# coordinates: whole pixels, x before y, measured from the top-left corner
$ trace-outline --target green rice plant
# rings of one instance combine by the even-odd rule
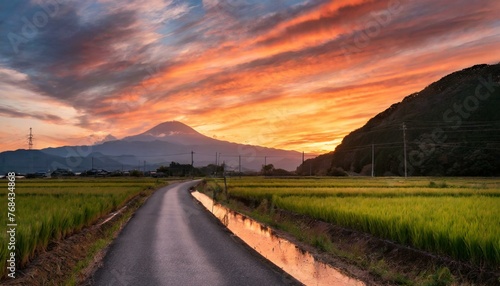
[[[500,179],[495,178],[410,178],[406,180],[399,178],[351,178],[299,178],[295,179],[267,178],[229,178],[229,193],[232,198],[250,202],[255,206],[266,200],[277,207],[323,220],[367,232],[385,238],[433,252],[448,255],[460,260],[469,261],[477,264],[486,263],[499,265],[500,258]]]
[[[232,187],[253,188],[301,188],[305,187],[312,188],[382,188],[437,188],[441,187],[473,189],[500,189],[500,179],[496,178],[417,178],[413,178],[403,179],[399,177],[390,178],[386,177],[370,178],[372,177],[341,177],[337,178],[327,177],[313,178],[305,177],[297,177],[296,179],[284,178],[247,177],[241,178],[229,178],[228,182]],[[434,181],[440,182],[434,186],[430,183]]]
[[[500,198],[479,196],[465,197],[395,197],[389,198],[347,197],[343,198],[333,197],[322,198],[298,196],[276,197],[274,202],[277,207],[329,222],[356,229],[422,249],[452,256],[454,258],[479,264],[483,263],[500,264],[500,227]]]
[[[290,188],[284,187],[274,188],[264,187],[258,188],[230,187],[230,197],[255,200],[269,199],[274,195],[278,195],[282,197],[289,196],[303,196],[328,197],[332,196],[339,197],[350,197],[354,196],[375,197],[394,197],[417,196],[437,197],[444,196],[458,196],[456,197],[483,195],[483,196],[500,197],[500,189],[476,189],[454,188],[419,188],[415,187],[407,188],[364,188],[360,187],[356,188],[351,187],[347,188],[314,188],[306,187],[299,188]]]
[[[129,200],[144,190],[165,183],[154,179],[144,178],[93,179],[21,180],[16,183],[16,221],[18,225],[16,231],[16,259],[19,267],[25,266],[37,253],[46,249],[51,240],[59,240],[94,223],[104,216],[126,204]],[[7,249],[8,238],[6,234],[7,212],[0,212],[0,220],[2,224],[0,236],[0,277],[6,275],[6,260],[9,253]],[[7,204],[7,199],[4,192],[0,196],[0,202]]]

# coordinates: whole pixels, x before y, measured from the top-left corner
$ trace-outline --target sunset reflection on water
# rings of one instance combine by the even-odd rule
[[[366,285],[362,282],[344,275],[338,270],[324,263],[318,261],[308,252],[299,249],[296,245],[285,239],[274,235],[271,229],[250,218],[230,210],[218,204],[214,204],[212,200],[207,196],[198,192],[193,192],[192,195],[200,202],[232,232],[256,251],[273,263],[298,280],[306,285]]]

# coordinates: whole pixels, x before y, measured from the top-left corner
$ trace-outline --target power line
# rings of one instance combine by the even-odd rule
[[[411,131],[412,130],[430,129],[437,128],[448,129],[452,127],[452,124],[447,124],[442,121],[405,121],[405,124],[409,122],[417,126],[407,126],[407,130]],[[358,129],[350,133],[350,134],[354,133],[358,135],[362,134],[366,134],[380,132],[386,132],[395,131],[395,127],[401,126],[402,122],[396,122],[392,123],[379,126],[369,127],[365,126]],[[497,131],[500,124],[500,121],[462,121],[459,128],[493,127],[491,128],[493,129],[485,131]],[[454,130],[450,132],[459,132],[462,130]],[[370,129],[368,130],[361,130],[363,129]]]

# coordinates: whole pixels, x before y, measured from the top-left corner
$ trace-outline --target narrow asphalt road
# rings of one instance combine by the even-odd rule
[[[185,182],[170,185],[155,192],[149,199],[136,213],[113,243],[101,266],[90,280],[95,285],[204,285],[286,285],[291,283],[287,277],[271,266],[236,239],[226,230],[190,196],[188,189],[196,182]]]

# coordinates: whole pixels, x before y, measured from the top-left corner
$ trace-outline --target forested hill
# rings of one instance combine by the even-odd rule
[[[361,128],[349,133],[335,151],[307,161],[297,169],[299,174],[340,175],[344,173],[370,175],[372,171],[372,152],[374,152],[375,175],[404,175],[404,138],[406,134],[407,156],[407,174],[413,176],[429,175],[434,176],[485,176],[500,175],[500,65],[477,65],[451,74],[430,85],[420,92],[407,96],[402,102],[394,104],[370,120]]]

